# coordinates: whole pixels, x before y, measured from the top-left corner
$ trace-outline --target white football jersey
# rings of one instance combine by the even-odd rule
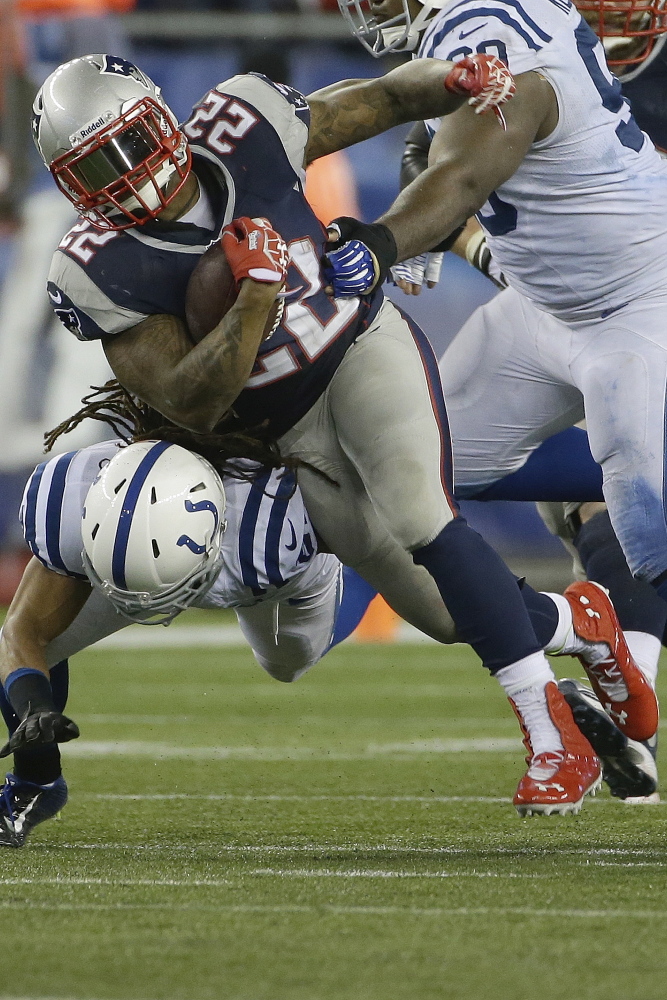
[[[274,470],[262,473],[252,484],[227,476],[223,478],[227,503],[225,517],[228,525],[222,541],[223,567],[213,586],[195,605],[201,607],[244,607],[273,598],[283,586],[305,572],[317,550],[315,534],[292,474]],[[32,552],[46,567],[58,573],[86,580],[82,554],[81,516],[87,492],[102,466],[116,454],[120,444],[116,441],[106,441],[80,450],[57,456],[37,467],[25,487],[20,514],[25,539]],[[244,462],[244,468],[252,468],[252,463]]]
[[[511,285],[543,309],[570,323],[609,315],[638,296],[664,288],[667,263],[667,166],[635,121],[617,79],[608,71],[602,46],[570,0],[464,0],[450,5],[434,18],[422,38],[418,56],[456,60],[475,53],[495,54],[507,63],[515,76],[536,70],[550,82],[558,99],[559,124],[549,137],[532,145],[517,172],[494,192],[478,214],[494,257]],[[432,133],[439,126],[439,119],[425,123]]]

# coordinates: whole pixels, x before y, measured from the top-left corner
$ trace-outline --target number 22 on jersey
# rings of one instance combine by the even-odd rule
[[[323,287],[320,272],[320,262],[312,241],[308,238],[292,241],[288,246],[291,262],[297,271],[302,283],[286,293],[289,300],[290,295],[299,294],[295,301],[287,301],[281,326],[294,338],[309,363],[314,361],[339,335],[356,316],[359,304],[357,298],[341,299],[326,298],[326,305],[332,314],[327,318],[319,315],[311,301]],[[301,365],[290,346],[285,344],[257,358],[255,370],[246,384],[246,388],[261,388],[299,371]]]

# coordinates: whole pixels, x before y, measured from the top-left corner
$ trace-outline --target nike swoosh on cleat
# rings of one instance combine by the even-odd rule
[[[484,22],[483,24],[475,27],[466,32],[462,31],[459,35],[459,40],[466,38],[473,33],[480,30],[488,24],[488,22]]]

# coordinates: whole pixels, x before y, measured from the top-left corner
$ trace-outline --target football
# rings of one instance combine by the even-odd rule
[[[238,289],[232,272],[220,243],[216,242],[206,250],[199,260],[190,278],[186,293],[186,322],[193,340],[197,343],[218,325],[236,301]],[[283,308],[283,300],[278,298],[269,313],[263,339],[267,339],[275,329]]]

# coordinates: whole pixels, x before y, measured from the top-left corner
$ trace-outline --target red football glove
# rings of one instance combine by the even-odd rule
[[[287,247],[281,236],[271,228],[269,221],[264,218],[251,219],[247,217],[236,218],[221,234],[221,243],[226,258],[238,285],[243,278],[250,278],[255,281],[268,283],[285,281],[289,258]]]
[[[460,95],[470,94],[469,104],[475,107],[475,113],[481,114],[492,108],[504,129],[506,125],[502,113],[498,107],[512,98],[516,89],[513,77],[506,65],[497,57],[484,54],[479,54],[459,60],[443,81],[445,88],[452,93]]]

